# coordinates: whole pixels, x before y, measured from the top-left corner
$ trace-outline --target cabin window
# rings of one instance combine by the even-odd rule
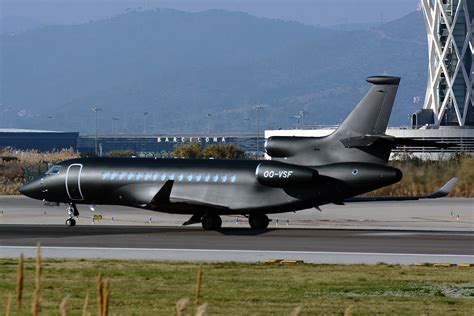
[[[196,182],[200,182],[202,177],[201,174],[197,174],[195,178]]]
[[[227,175],[223,175],[222,177],[221,175],[221,181],[224,183],[226,183],[228,178]]]
[[[117,174],[114,170],[112,173],[111,171],[110,179],[113,180],[114,180],[117,175]]]
[[[165,181],[166,177],[166,173],[162,173],[160,177],[161,182],[162,181]]]
[[[230,178],[230,181],[233,183],[235,183],[237,178],[236,175],[232,175]]]
[[[123,180],[125,176],[125,172],[121,171],[120,173],[119,171],[118,180]]]
[[[101,175],[102,180],[104,180],[108,179],[109,175],[109,172],[102,172],[102,177]]]
[[[187,181],[190,182],[192,181],[193,177],[193,176],[194,175],[191,174],[187,175]]]
[[[152,181],[157,181],[158,177],[158,174],[155,172],[153,172],[152,177]]]
[[[135,180],[138,181],[141,179],[141,173],[140,172],[136,172],[135,175]]]
[[[170,173],[168,177],[169,180],[174,180],[175,176],[174,173]]]
[[[182,173],[178,175],[178,181],[182,181],[184,178],[184,177],[183,173]]]
[[[132,180],[133,176],[132,172],[129,171],[127,174],[127,179],[128,181]]]
[[[219,179],[219,175],[217,174],[213,176],[213,182],[216,183],[217,183]]]
[[[61,167],[62,166],[56,165],[52,166],[46,173],[47,174],[59,174]]]
[[[150,179],[150,174],[147,172],[145,172],[144,175],[144,180],[147,181]]]
[[[209,182],[210,180],[210,175],[208,174],[206,174],[204,178],[205,182]]]

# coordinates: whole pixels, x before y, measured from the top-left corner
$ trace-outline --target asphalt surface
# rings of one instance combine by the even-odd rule
[[[127,226],[114,227],[110,226],[77,226],[72,228],[59,226],[3,225],[0,228],[0,246],[35,246],[38,241],[42,246],[59,247],[96,247],[119,248],[203,249],[252,250],[287,251],[309,251],[395,253],[468,255],[474,255],[474,234],[470,232],[442,232],[392,231],[356,230],[272,229],[265,231],[256,231],[246,228],[231,228],[220,231],[205,231],[199,228],[147,227]]]

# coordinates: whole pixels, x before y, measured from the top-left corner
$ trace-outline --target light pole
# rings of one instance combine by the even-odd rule
[[[144,115],[143,126],[143,133],[146,134],[146,118],[149,113],[148,112],[144,112],[143,115]]]
[[[98,153],[98,149],[97,145],[98,137],[98,112],[101,111],[102,111],[102,109],[97,107],[94,107],[91,109],[94,113],[95,111],[95,154],[97,157]]]
[[[52,130],[52,122],[53,116],[49,116],[47,117],[49,121],[49,128],[51,132]]]
[[[260,135],[260,123],[259,114],[260,110],[264,109],[267,105],[263,104],[259,105],[255,105],[253,108],[256,110],[257,114],[257,145],[256,160],[258,160],[260,152],[260,139],[259,141]]]
[[[116,122],[120,120],[118,119],[120,118],[112,117],[113,123],[113,133],[116,133]]]
[[[296,126],[296,129],[298,129],[300,125],[300,121],[301,117],[300,115],[295,115],[290,118],[293,118],[297,120]]]
[[[246,131],[248,134],[249,130],[249,123],[250,119],[248,118],[244,118],[243,120],[244,122],[242,123],[244,123],[242,127],[243,129],[244,134]]]
[[[211,118],[213,116],[209,113],[207,114],[208,122],[208,128],[207,133],[208,131],[208,137],[210,133]]]
[[[301,120],[300,123],[301,121],[301,129],[304,129],[304,117],[306,113],[307,115],[307,112],[303,110],[300,110],[302,111],[298,111],[300,112],[298,113]]]

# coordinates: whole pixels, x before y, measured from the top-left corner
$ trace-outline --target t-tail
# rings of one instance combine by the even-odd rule
[[[400,77],[382,76],[374,76],[366,79],[373,86],[339,127],[331,134],[325,137],[271,137],[267,140],[266,147],[267,154],[275,160],[279,160],[289,163],[310,166],[348,162],[357,162],[386,164],[391,152],[395,145],[395,138],[385,134],[400,81]]]
[[[344,138],[348,138],[359,137],[369,135],[384,135],[387,128],[400,80],[399,77],[376,76],[378,77],[369,77],[366,81],[374,85],[339,127],[333,135],[333,137]]]

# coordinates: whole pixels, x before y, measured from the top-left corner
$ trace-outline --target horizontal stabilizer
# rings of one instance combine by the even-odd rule
[[[364,202],[387,201],[405,201],[410,200],[431,199],[435,199],[445,197],[450,193],[458,182],[458,178],[452,178],[436,191],[429,195],[419,196],[362,196],[352,197],[343,201],[348,203],[352,202]]]
[[[365,136],[361,136],[341,139],[340,142],[347,148],[354,148],[369,147],[374,145],[378,142],[384,142],[388,143],[392,148],[393,146],[394,138],[390,136],[380,135],[363,135]]]
[[[364,135],[355,137],[341,139],[340,142],[347,148],[358,148],[369,147],[374,145],[378,143],[383,143],[393,148],[401,146],[426,147],[445,148],[457,147],[459,144],[451,143],[444,143],[426,140],[421,140],[409,138],[397,138],[392,136],[386,135]]]
[[[395,146],[403,146],[424,147],[428,147],[443,148],[458,147],[458,144],[452,143],[444,143],[432,141],[424,140],[420,140],[408,138],[395,138]]]

